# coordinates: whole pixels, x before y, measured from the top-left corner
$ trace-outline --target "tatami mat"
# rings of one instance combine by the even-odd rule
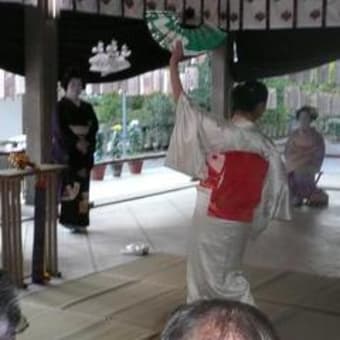
[[[126,322],[130,324],[135,325],[152,330],[159,332],[162,330],[163,326],[171,313],[175,307],[184,303],[185,301],[185,290],[174,290],[170,292],[156,297],[146,301],[138,304],[126,310],[113,315],[114,319]]]
[[[255,267],[244,265],[243,267],[244,273],[246,277],[250,283],[253,289],[258,288],[263,285],[275,280],[287,274],[284,271],[280,270],[268,269],[270,268]]]
[[[100,315],[105,317],[126,309],[142,302],[147,301],[170,291],[169,287],[142,282],[137,282],[137,283],[123,287],[119,289],[107,292],[95,297],[91,297],[86,300],[76,304],[70,307],[69,310],[76,311],[92,315]]]
[[[303,300],[310,299],[323,288],[329,287],[329,282],[326,278],[308,274],[288,272],[286,275],[279,276],[274,280],[272,280],[256,289],[254,289],[254,293],[255,297],[271,302],[296,305]]]
[[[74,340],[157,340],[165,322],[173,310],[185,301],[185,258],[163,254],[155,254],[105,271],[59,285],[50,287],[26,296],[22,300],[23,310],[31,325],[23,334],[18,336],[18,340],[28,339],[49,340],[55,339]],[[267,314],[277,328],[283,340],[340,340],[340,289],[338,280],[306,274],[272,270],[268,268],[244,267],[250,280],[258,307]]]
[[[63,284],[52,286],[47,289],[45,289],[38,293],[30,295],[25,298],[25,301],[32,301],[44,305],[54,307],[65,308],[76,303],[104,293],[108,291],[120,288],[129,284],[134,281],[130,279],[117,276],[113,277],[104,273],[99,273],[95,275],[90,275],[80,279],[69,281]]]
[[[62,338],[64,340],[92,340],[96,339],[105,340],[148,340],[157,335],[158,333],[129,324],[120,322],[120,321],[107,320],[80,330],[76,332],[72,333],[67,336]]]
[[[165,270],[174,265],[178,263],[183,263],[183,257],[174,255],[169,255],[160,253],[158,254],[153,254],[149,256],[142,258],[141,260],[129,262],[129,263],[121,265],[115,267],[110,270],[106,271],[107,274],[110,274],[122,276],[126,276],[132,279],[142,279],[151,275]]]
[[[80,330],[86,327],[89,327],[99,322],[100,318],[79,313],[69,313],[71,312],[55,309],[49,309],[33,318],[29,318],[30,326],[21,334],[16,338],[24,340],[38,340],[59,339],[75,331]]]
[[[340,315],[328,315],[328,314],[312,312],[298,309],[288,317],[274,324],[276,327],[283,340],[340,340]]]
[[[186,286],[186,265],[184,260],[180,262],[170,266],[166,270],[153,273],[147,276],[144,281],[163,285],[168,286],[175,288],[184,290]]]

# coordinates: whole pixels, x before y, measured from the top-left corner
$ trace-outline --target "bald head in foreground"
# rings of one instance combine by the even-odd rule
[[[201,300],[178,308],[169,319],[161,336],[161,340],[280,340],[274,329],[271,323],[263,313],[254,307],[237,301],[215,300]]]

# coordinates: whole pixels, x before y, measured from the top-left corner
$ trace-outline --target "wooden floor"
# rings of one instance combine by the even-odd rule
[[[23,333],[16,338],[19,340],[49,340],[53,339],[84,340],[129,340],[158,339],[165,322],[170,313],[185,300],[185,261],[184,257],[159,253],[94,274],[58,285],[54,285],[25,296],[21,301],[23,311],[31,326]],[[245,270],[250,281],[258,305],[273,321],[283,340],[340,340],[340,280],[306,274],[251,267],[246,267]]]

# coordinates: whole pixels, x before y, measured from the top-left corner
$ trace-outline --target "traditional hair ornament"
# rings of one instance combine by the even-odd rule
[[[109,74],[118,72],[126,69],[130,67],[131,65],[129,61],[125,59],[131,55],[131,49],[130,51],[125,43],[119,51],[118,45],[116,40],[112,39],[111,43],[105,47],[103,41],[99,41],[97,45],[92,48],[92,53],[95,55],[89,58],[90,67],[90,71],[100,73],[102,77],[109,75]]]

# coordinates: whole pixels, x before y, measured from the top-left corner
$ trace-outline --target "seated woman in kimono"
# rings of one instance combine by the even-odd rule
[[[233,115],[231,120],[218,124],[211,114],[202,111],[194,106],[183,90],[178,71],[178,64],[183,56],[182,44],[178,42],[173,50],[170,62],[170,73],[174,99],[177,103],[176,120],[167,155],[166,165],[200,180],[190,236],[187,267],[187,301],[190,302],[201,299],[224,298],[242,301],[250,304],[254,303],[248,283],[241,270],[242,259],[250,234],[256,235],[268,225],[272,218],[290,219],[289,199],[286,173],[279,154],[272,142],[259,131],[255,123],[265,110],[268,93],[264,84],[255,81],[238,84],[233,91]]]
[[[328,200],[328,195],[321,190],[316,188],[316,176],[320,171],[325,154],[325,145],[323,137],[315,128],[311,126],[312,121],[316,119],[318,114],[315,108],[309,106],[305,106],[296,111],[296,119],[298,122],[298,127],[289,136],[285,149],[286,166],[288,173],[289,183],[292,199],[292,204],[296,206],[302,205],[305,200],[310,204],[317,205],[327,204]]]

